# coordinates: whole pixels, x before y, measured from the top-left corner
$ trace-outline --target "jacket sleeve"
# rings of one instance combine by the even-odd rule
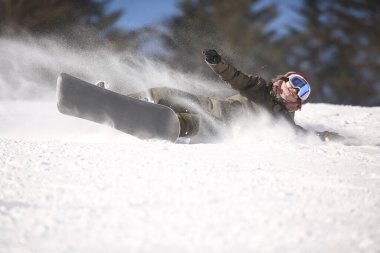
[[[250,92],[254,92],[260,90],[266,85],[265,80],[258,76],[253,76],[247,75],[243,73],[238,70],[232,65],[226,62],[222,59],[218,64],[211,64],[206,62],[213,70],[214,72],[218,74],[220,78],[226,82],[234,89],[240,91],[250,90]]]

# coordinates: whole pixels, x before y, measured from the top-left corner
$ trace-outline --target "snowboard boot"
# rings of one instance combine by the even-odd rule
[[[178,118],[180,123],[180,137],[185,137],[192,136],[197,134],[199,130],[199,116],[194,114],[188,113],[177,113]]]

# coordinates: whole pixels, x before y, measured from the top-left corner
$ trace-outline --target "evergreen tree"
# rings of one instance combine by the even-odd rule
[[[295,69],[303,71],[309,75],[313,87],[312,98],[316,101],[339,103],[347,104],[368,105],[380,104],[379,91],[380,72],[378,71],[380,66],[380,17],[380,2],[368,0],[345,1],[335,0],[328,1],[306,0],[300,11],[306,21],[303,31],[295,31],[285,39],[287,43],[292,49],[292,53],[287,59],[290,65]]]
[[[118,10],[108,13],[105,9],[111,0],[0,0],[0,35],[8,34],[13,35],[18,35],[21,33],[29,33],[35,35],[58,35],[63,38],[69,40],[71,43],[76,42],[85,45],[91,40],[94,44],[98,44],[107,41],[113,42],[115,46],[121,48],[132,35],[125,32],[115,27],[115,22],[122,16],[122,11]]]
[[[168,34],[165,38],[165,44],[170,51],[171,55],[168,61],[176,67],[180,66],[187,71],[198,71],[213,74],[202,64],[203,58],[201,51],[205,48],[215,48],[242,70],[248,73],[253,73],[263,72],[262,67],[273,64],[277,58],[269,44],[270,40],[271,34],[265,33],[264,29],[269,22],[275,18],[276,14],[276,9],[274,5],[270,5],[257,10],[255,7],[258,2],[257,0],[241,0],[237,2],[226,0],[182,0],[179,6],[181,14],[168,20],[167,24],[168,30]],[[277,70],[270,68],[271,73]]]

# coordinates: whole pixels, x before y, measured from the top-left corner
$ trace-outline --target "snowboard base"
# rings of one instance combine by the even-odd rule
[[[160,139],[174,142],[178,139],[180,131],[180,126],[178,118],[176,114],[171,108],[161,105],[135,99],[97,86],[77,78],[63,72],[58,78],[57,83],[57,106],[59,111],[64,114],[88,120],[102,124],[105,124],[123,132],[137,137],[143,139]]]

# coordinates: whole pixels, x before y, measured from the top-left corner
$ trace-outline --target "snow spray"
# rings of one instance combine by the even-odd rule
[[[60,115],[55,105],[55,92],[56,80],[60,73],[65,72],[92,83],[104,81],[108,89],[124,94],[143,91],[152,87],[169,87],[179,89],[198,94],[206,92],[211,93],[217,93],[218,87],[223,89],[223,84],[210,81],[197,75],[178,71],[171,68],[162,63],[148,58],[141,54],[129,51],[115,52],[104,48],[100,48],[85,50],[71,47],[55,39],[26,37],[22,39],[6,38],[0,38],[0,101],[7,101],[7,108],[3,107],[1,112],[3,120],[0,129],[0,136],[18,135],[23,138],[34,136],[38,138],[46,135],[59,138],[66,134],[73,136],[80,141],[90,139],[85,137],[90,134],[92,139],[94,134],[92,124],[84,121],[68,120],[66,116]],[[74,131],[80,128],[92,130],[90,131]],[[27,127],[24,122],[28,122]]]
[[[124,94],[143,91],[153,87],[168,87],[183,90],[195,94],[210,94],[216,98],[225,91],[227,86],[221,82],[214,82],[192,73],[186,73],[173,69],[162,63],[148,58],[141,54],[131,51],[117,52],[102,48],[78,49],[54,39],[25,37],[24,39],[0,38],[0,102],[4,105],[0,111],[2,122],[0,129],[0,136],[21,138],[70,140],[81,141],[109,141],[113,142],[126,139],[126,135],[112,129],[87,121],[75,119],[59,114],[55,104],[55,92],[56,80],[60,73],[65,72],[91,83],[104,81],[108,89]],[[263,114],[245,118],[237,119],[235,124],[222,135],[221,141],[227,141],[240,142],[244,140],[256,141],[276,141],[280,140],[287,141],[293,137],[291,128],[287,126],[275,132],[268,122],[272,121],[268,115]],[[203,112],[202,117],[210,125],[216,125],[212,118]],[[204,62],[200,62],[205,68],[209,68]],[[184,104],[191,103],[191,101],[180,101]],[[135,137],[128,136],[128,141]],[[106,123],[112,126],[112,121]]]

